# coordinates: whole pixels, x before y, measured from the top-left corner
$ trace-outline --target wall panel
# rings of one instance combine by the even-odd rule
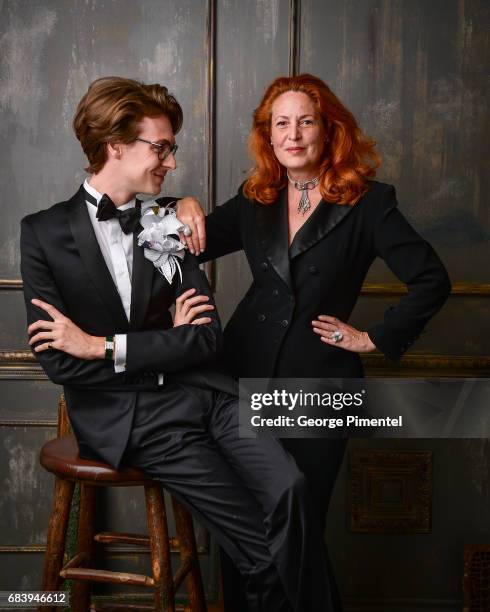
[[[357,118],[364,131],[377,141],[383,163],[378,173],[378,179],[396,185],[400,208],[421,234],[431,242],[446,265],[453,283],[488,283],[488,253],[490,248],[490,215],[488,205],[488,183],[487,160],[490,154],[487,135],[489,90],[484,67],[488,52],[489,4],[478,0],[465,2],[382,0],[302,0],[301,5],[301,71],[311,72],[323,78]],[[460,298],[440,315],[451,329],[464,330],[455,337],[451,334],[433,334],[434,344],[417,344],[415,350],[457,354],[490,354],[490,339],[479,332],[488,320],[488,284],[481,292],[481,302]],[[393,282],[394,278],[383,262],[377,261],[367,277],[370,282]],[[471,323],[466,316],[469,309],[472,313]]]
[[[246,177],[252,163],[247,150],[247,140],[251,125],[253,111],[259,103],[266,86],[277,76],[288,72],[289,2],[282,0],[253,0],[246,2],[229,0],[218,2],[217,21],[217,49],[216,146],[216,205],[221,204],[234,195]],[[217,298],[222,320],[227,320],[250,283],[250,273],[243,254],[235,254],[220,260],[217,264]]]

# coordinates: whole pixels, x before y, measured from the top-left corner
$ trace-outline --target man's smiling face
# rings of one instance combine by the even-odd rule
[[[121,164],[119,168],[122,184],[130,193],[144,193],[157,196],[160,192],[166,173],[176,168],[176,160],[171,152],[162,162],[158,156],[159,149],[146,142],[137,140],[128,144],[121,144]],[[144,117],[139,124],[139,138],[153,143],[166,145],[170,147],[175,144],[174,134],[169,120],[164,114],[156,117]]]

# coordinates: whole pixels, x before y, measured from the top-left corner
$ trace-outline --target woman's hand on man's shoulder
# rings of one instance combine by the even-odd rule
[[[182,231],[180,235],[182,241],[186,244],[191,254],[198,255],[204,251],[206,246],[205,215],[202,207],[199,201],[193,197],[185,197],[177,201],[176,212],[177,218],[190,229],[190,235],[186,236]]]

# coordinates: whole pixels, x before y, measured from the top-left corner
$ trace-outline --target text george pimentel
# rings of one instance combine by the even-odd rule
[[[291,411],[299,407],[322,407],[331,408],[337,411],[347,407],[362,407],[365,392],[364,388],[360,393],[347,393],[343,392],[331,393],[305,392],[301,390],[295,394],[284,390],[275,390],[269,393],[251,393],[250,398],[250,408],[256,412],[264,407],[281,407]],[[392,418],[388,416],[377,418],[363,418],[356,415],[349,415],[345,417],[310,417],[306,415],[293,416],[281,415],[273,417],[263,417],[258,414],[253,414],[250,422],[253,427],[325,427],[330,429],[346,427],[403,427],[403,421],[402,414]]]

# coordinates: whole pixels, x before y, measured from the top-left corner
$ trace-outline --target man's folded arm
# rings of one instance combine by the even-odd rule
[[[126,374],[155,372],[156,373],[175,372],[213,361],[221,347],[222,335],[219,318],[215,310],[202,315],[211,318],[211,323],[200,325],[187,324],[164,330],[151,330],[128,333],[125,338],[126,346],[125,364],[121,365],[110,360],[87,360],[76,358],[60,350],[48,349],[34,354],[51,380],[57,384],[84,386],[123,384],[132,380],[126,380]],[[42,247],[28,218],[21,224],[21,272],[23,280],[28,325],[39,320],[52,320],[44,310],[33,305],[31,301],[35,297],[52,305],[64,315],[70,317],[45,257]],[[176,298],[189,289],[194,288],[197,295],[209,295],[209,303],[214,305],[211,291],[205,275],[199,268],[196,258],[187,254],[182,266],[183,279],[174,280]],[[116,346],[121,343],[121,335],[116,335]]]
[[[33,305],[30,300],[37,298],[52,305],[66,316],[70,317],[46,260],[41,246],[29,219],[25,217],[21,224],[21,271],[27,315],[27,325],[39,320],[51,321],[50,317],[44,310]],[[124,382],[124,374],[115,374],[113,361],[107,360],[86,360],[77,358],[57,349],[50,349],[37,353],[32,351],[49,378],[56,384],[86,386],[120,384]]]
[[[151,371],[159,373],[174,372],[184,370],[201,365],[206,365],[214,361],[221,349],[222,341],[222,332],[219,318],[209,284],[203,271],[199,269],[198,260],[187,252],[186,256],[181,265],[182,271],[182,283],[177,270],[174,277],[175,299],[191,288],[195,289],[195,295],[205,295],[209,297],[208,304],[215,306],[214,310],[202,313],[199,317],[209,317],[212,322],[201,324],[186,324],[160,331],[129,332],[126,337],[127,348],[126,361],[126,370],[128,374]]]

